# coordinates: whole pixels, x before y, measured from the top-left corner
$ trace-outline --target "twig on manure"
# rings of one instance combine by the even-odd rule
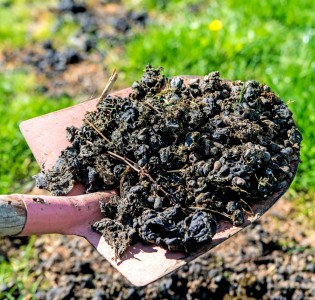
[[[101,101],[108,95],[114,84],[118,76],[118,74],[116,70],[117,69],[114,69],[104,89],[99,99],[99,101]]]
[[[124,157],[124,160],[125,158],[128,162],[129,160],[129,164],[130,163],[137,166],[137,164],[133,161],[127,157]],[[139,168],[138,168],[139,170],[141,169]]]
[[[223,213],[210,209],[202,207],[199,207],[189,206],[189,209],[202,210],[211,212],[215,214],[219,214],[231,220],[230,216],[227,214]]]
[[[166,173],[179,173],[185,171],[184,169],[180,169],[176,170],[166,170]]]
[[[240,199],[240,203],[241,202],[247,206],[250,210],[251,211],[248,211],[243,208],[245,212],[251,215],[254,215],[254,213],[251,207],[247,202],[242,199]]]
[[[114,84],[118,76],[116,69],[114,69],[103,91],[99,99],[99,101],[103,100],[108,95]],[[94,124],[85,117],[84,122],[85,120],[88,124],[90,126],[105,140],[106,140],[109,144],[110,140],[98,130]]]
[[[111,151],[107,151],[106,153],[110,156],[111,156],[117,159],[122,161],[129,166],[134,170],[139,173],[142,171],[140,169],[136,167],[126,159],[123,157]]]
[[[133,162],[133,161],[126,157],[125,158],[111,151],[107,151],[106,153],[111,156],[115,158],[120,160],[129,166],[134,170],[139,173],[140,176],[144,176],[148,178],[152,183],[154,183],[158,190],[159,190],[164,193],[167,198],[174,204],[176,204],[176,202],[172,199],[170,194],[166,191],[165,192],[164,188],[159,185],[153,178],[150,174],[146,172],[141,168],[135,167],[136,163]]]
[[[130,171],[131,167],[128,165],[127,165],[125,170],[124,171],[121,176],[120,183],[120,188],[119,193],[120,191],[120,197],[124,196],[122,195],[123,189],[123,183],[128,172]]]
[[[94,145],[91,141],[87,140],[85,140],[86,142],[87,143],[92,146]]]
[[[144,103],[150,107],[152,109],[158,113],[161,113],[161,111],[160,111],[150,103],[146,101]]]
[[[101,137],[109,143],[110,143],[110,140],[98,130],[94,124],[86,118],[84,119],[88,124],[88,125],[92,127]]]

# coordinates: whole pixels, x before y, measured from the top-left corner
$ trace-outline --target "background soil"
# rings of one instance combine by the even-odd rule
[[[60,0],[54,5],[47,5],[46,10],[42,11],[44,15],[49,11],[56,19],[51,28],[51,37],[41,42],[32,42],[19,49],[11,50],[0,53],[0,70],[10,71],[18,66],[36,74],[37,82],[37,89],[48,97],[69,96],[84,100],[98,96],[104,87],[112,70],[108,70],[107,63],[114,57],[122,55],[124,44],[136,34],[143,31],[148,21],[148,13],[140,7],[136,9],[129,9],[120,1],[96,1],[92,0],[89,4],[85,1]],[[63,30],[70,26],[76,28],[62,39]],[[114,88],[119,89],[121,83],[119,79]],[[36,17],[41,20],[42,15]]]
[[[38,237],[35,243],[35,252],[39,259],[39,264],[32,266],[36,278],[41,278],[41,290],[34,295],[36,299],[166,299],[315,299],[315,251],[313,247],[315,239],[299,221],[292,219],[293,210],[290,202],[280,198],[278,203],[258,222],[218,247],[175,272],[145,287],[138,288],[131,285],[82,238],[53,235]],[[5,255],[8,259],[19,251],[19,245],[23,244],[23,239],[8,238],[0,245],[0,255]],[[10,290],[11,286],[0,284],[0,291]]]

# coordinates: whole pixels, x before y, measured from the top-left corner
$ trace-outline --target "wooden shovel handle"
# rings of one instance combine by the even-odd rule
[[[74,234],[81,235],[77,230],[79,224],[86,224],[87,227],[103,217],[99,205],[99,201],[106,202],[117,192],[114,190],[108,191],[72,196],[28,195],[17,194],[11,195],[0,195],[0,236],[10,236],[14,235],[25,236],[54,233],[69,234]]]
[[[27,214],[25,205],[21,198],[17,195],[0,195],[0,236],[10,236],[19,234],[23,229],[25,225],[26,221],[26,216]]]

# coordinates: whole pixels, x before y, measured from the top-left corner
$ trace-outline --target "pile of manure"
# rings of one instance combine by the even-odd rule
[[[141,79],[133,83],[131,92],[128,97],[107,96],[98,103],[96,112],[87,112],[81,128],[67,127],[67,138],[73,144],[63,151],[54,167],[35,176],[37,186],[50,191],[55,195],[66,195],[76,182],[83,183],[87,193],[117,188],[119,194],[106,203],[102,203],[100,208],[105,218],[93,224],[92,229],[103,234],[106,240],[115,250],[116,258],[120,258],[129,246],[138,241],[153,243],[172,251],[193,252],[210,243],[217,230],[219,221],[223,219],[239,227],[244,221],[244,216],[253,204],[262,202],[275,193],[286,189],[294,177],[293,162],[299,161],[300,142],[302,138],[287,106],[267,85],[252,81],[227,81],[220,78],[218,71],[199,78],[176,77],[166,78],[159,69],[148,65]]]

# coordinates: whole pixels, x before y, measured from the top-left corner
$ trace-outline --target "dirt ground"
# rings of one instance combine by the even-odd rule
[[[292,203],[281,198],[278,203],[258,222],[208,253],[181,268],[175,272],[145,287],[139,288],[131,285],[106,261],[99,255],[97,251],[82,238],[53,235],[42,236],[37,238],[35,244],[35,254],[39,259],[39,264],[32,267],[36,278],[41,278],[38,292],[34,295],[36,299],[170,299],[315,299],[315,254],[314,247],[315,239],[299,221],[292,219],[293,211]],[[20,239],[6,238],[0,247],[0,254],[7,256],[8,261],[19,249]],[[0,285],[1,290],[9,290],[14,283],[10,286]]]

